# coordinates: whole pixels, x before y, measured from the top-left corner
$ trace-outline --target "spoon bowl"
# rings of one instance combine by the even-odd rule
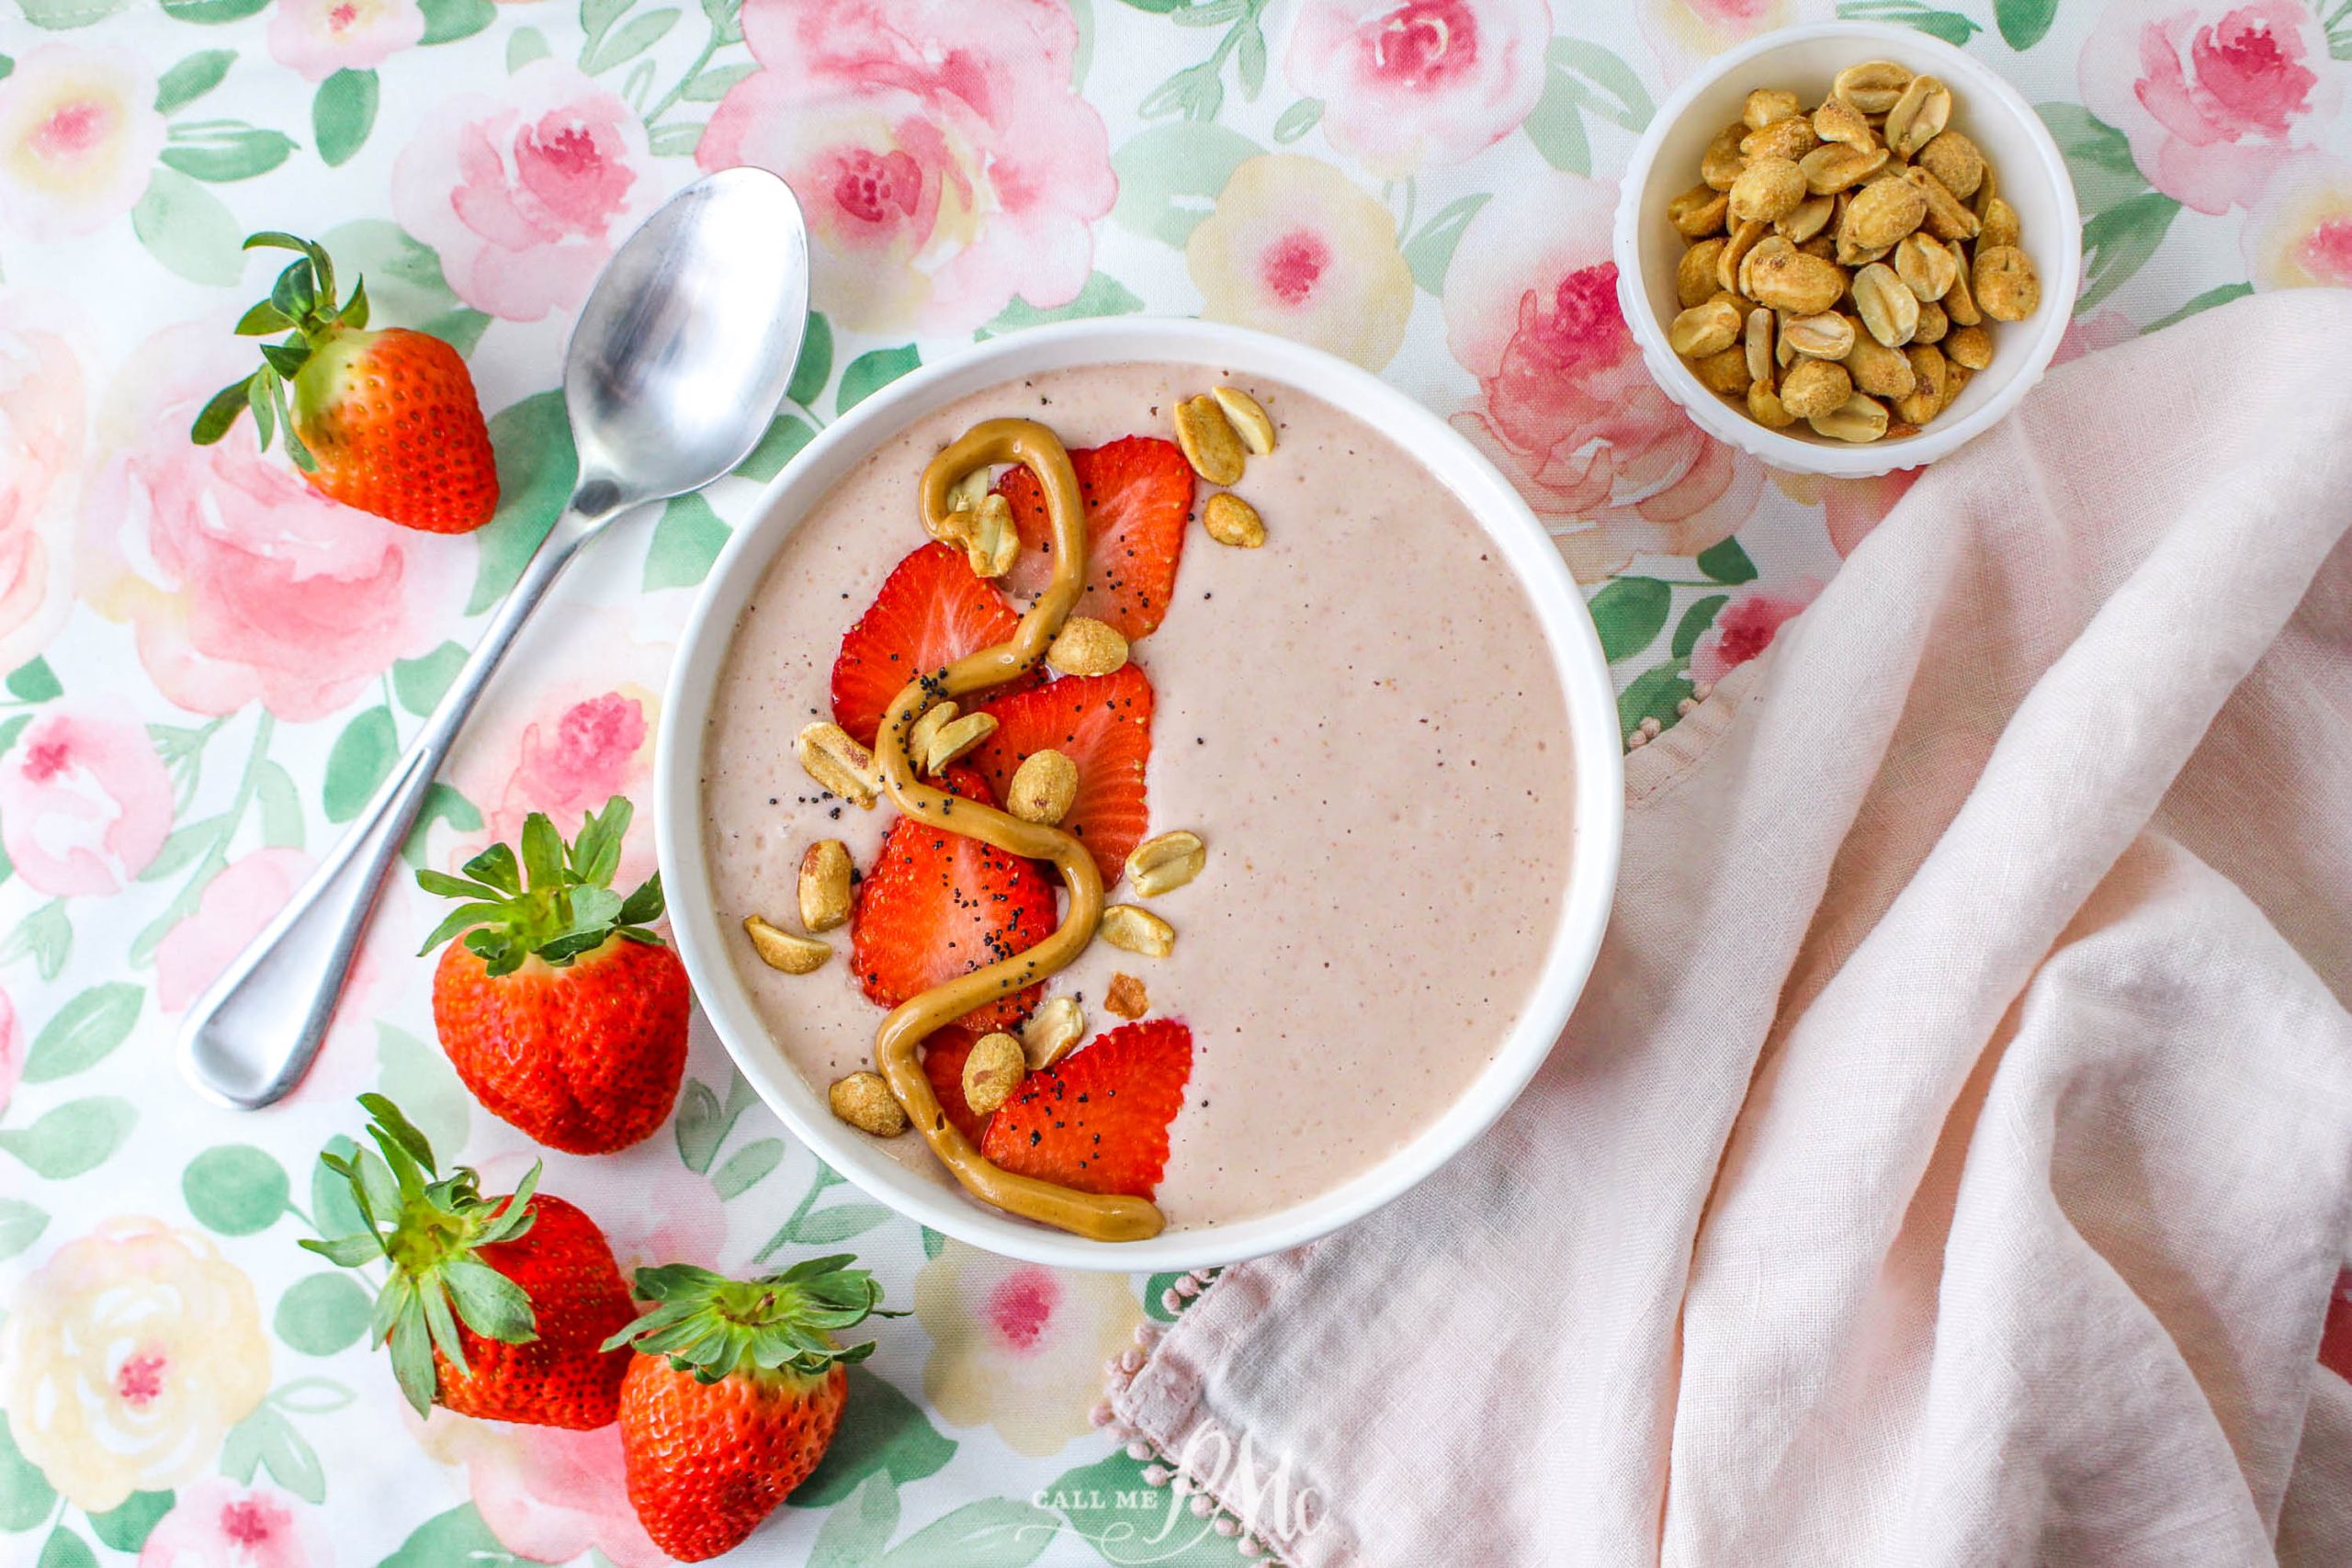
[[[763,439],[788,385],[806,327],[808,285],[807,236],[797,202],[781,179],[759,169],[735,168],[707,176],[670,197],[608,260],[571,334],[563,382],[580,474],[573,494],[422,730],[346,835],[265,930],[188,1010],[177,1042],[183,1071],[203,1093],[233,1108],[258,1109],[282,1097],[300,1081],[326,1034],[345,977],[384,876],[398,858],[442,761],[504,652],[580,547],[624,510],[704,488],[741,463]]]

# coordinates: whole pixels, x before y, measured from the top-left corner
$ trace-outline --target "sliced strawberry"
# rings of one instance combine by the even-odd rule
[[[924,1044],[922,1065],[942,1108],[950,1122],[977,1146],[983,1135],[988,1119],[970,1109],[962,1090],[963,1067],[978,1038],[971,1031],[954,1025],[934,1032]]]
[[[911,680],[944,668],[965,655],[1009,639],[1017,628],[1019,617],[994,589],[973,574],[963,553],[934,541],[909,554],[893,569],[871,606],[845,636],[831,673],[831,699],[835,720],[862,744],[871,746],[888,705]]]
[[[1194,494],[1194,473],[1175,443],[1153,437],[1128,436],[1097,448],[1079,448],[1069,453],[1086,506],[1089,541],[1087,587],[1074,612],[1113,625],[1132,641],[1145,637],[1158,626],[1170,605]],[[1051,574],[1050,535],[1042,491],[1027,468],[1015,467],[995,487],[1009,502],[1024,548],[1005,582],[1012,591],[1028,596],[1042,591]]]
[[[998,698],[982,709],[998,719],[998,728],[967,759],[1001,799],[1019,765],[1036,750],[1051,749],[1067,755],[1078,769],[1077,795],[1060,825],[1088,845],[1106,887],[1118,882],[1126,855],[1148,832],[1146,773],[1150,750],[1154,693],[1144,672],[1132,662],[1109,676],[1059,678],[1039,688]]]
[[[865,996],[885,1008],[894,1008],[921,992],[1033,946],[1052,932],[1057,921],[1052,880],[1030,863],[970,838],[903,816],[889,829],[873,867],[859,887],[853,916],[853,962]],[[956,1021],[977,1032],[1013,1027],[1035,1007],[1042,984],[1032,984],[986,1002]],[[982,776],[961,767],[950,769],[943,784],[960,797],[993,805],[995,798]]]
[[[1091,1192],[1152,1197],[1164,1170],[1169,1152],[1168,1129],[1181,1109],[1192,1062],[1192,1038],[1187,1025],[1159,1019],[1127,1024],[1098,1038],[1054,1067],[1029,1076],[991,1118],[980,1145],[985,1157],[1002,1168]]]

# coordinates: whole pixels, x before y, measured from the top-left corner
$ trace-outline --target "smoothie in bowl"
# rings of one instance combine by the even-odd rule
[[[1614,724],[1590,627],[1531,518],[1514,534],[1416,442],[1435,422],[1376,428],[1360,403],[1251,356],[1119,358],[1106,344],[888,413],[751,561],[739,539],[680,662],[703,676],[672,708],[670,799],[662,844],[684,948],[713,1021],[752,1080],[835,1165],[938,1229],[1045,1260],[1136,1269],[1240,1256],[1320,1231],[1409,1183],[1499,1111],[1555,1038],[1596,943],[1615,863]]]

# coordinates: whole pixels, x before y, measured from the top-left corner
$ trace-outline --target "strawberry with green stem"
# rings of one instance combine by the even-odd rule
[[[389,1347],[399,1386],[421,1416],[435,1403],[459,1415],[590,1430],[614,1419],[628,1359],[606,1350],[605,1341],[626,1332],[635,1312],[606,1240],[588,1215],[559,1197],[536,1191],[541,1168],[537,1162],[508,1197],[483,1197],[476,1171],[460,1165],[440,1177],[428,1140],[387,1098],[368,1093],[359,1101],[372,1115],[367,1132],[382,1156],[321,1154],[322,1164],[347,1183],[364,1228],[348,1235],[300,1244],[346,1268],[384,1261],[390,1273],[377,1298],[371,1344]]]
[[[732,1550],[818,1466],[838,1427],[846,1395],[845,1367],[871,1355],[872,1341],[841,1348],[834,1336],[872,1315],[903,1315],[880,1310],[881,1287],[850,1254],[808,1258],[777,1274],[739,1281],[688,1264],[640,1269],[634,1291],[655,1308],[605,1342],[607,1348],[636,1347],[622,1387],[618,1415],[628,1495],[652,1540],[673,1558],[695,1562]]]
[[[363,278],[346,302],[338,302],[333,261],[316,242],[266,231],[248,237],[244,248],[278,248],[299,254],[277,276],[269,298],[250,309],[236,325],[240,336],[289,333],[281,342],[260,345],[265,367],[214,395],[196,418],[190,436],[199,446],[220,441],[241,412],[250,410],[265,450],[282,431],[289,457],[313,487],[335,501],[424,532],[460,533],[481,526],[495,513],[499,492],[494,456],[469,370],[454,348],[432,335],[404,328],[368,330],[369,306]]]
[[[471,859],[457,875],[428,869],[416,874],[423,889],[463,900],[425,940],[426,952],[464,931],[444,953],[433,980],[433,1009],[438,1036],[458,1075],[484,1107],[541,1143],[571,1154],[606,1153],[643,1140],[665,1122],[681,1085],[687,1047],[689,986],[682,962],[650,927],[664,911],[658,873],[625,897],[610,887],[634,807],[617,795],[589,815],[569,847],[545,814],[532,813],[525,821],[520,859],[502,841]]]

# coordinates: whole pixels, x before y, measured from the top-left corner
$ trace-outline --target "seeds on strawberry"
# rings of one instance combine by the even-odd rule
[[[1182,1108],[1193,1051],[1189,1029],[1180,1022],[1161,1020],[1125,1024],[1070,1055],[1055,1067],[1031,1074],[992,1118],[981,1145],[983,1156],[1002,1168],[1091,1192],[1152,1198],[1168,1159],[1168,1129]]]
[[[1073,613],[1106,622],[1132,643],[1156,629],[1170,604],[1196,486],[1193,470],[1176,444],[1155,437],[1129,436],[1100,447],[1073,449],[1069,455],[1086,508],[1088,554],[1085,588]],[[1023,544],[1022,555],[1003,582],[1015,594],[1034,595],[1044,589],[1052,572],[1050,531],[1042,491],[1027,468],[1013,468],[997,482],[1011,506]]]
[[[932,542],[904,557],[886,580],[873,603],[844,637],[831,676],[832,712],[838,726],[861,746],[871,748],[888,707],[911,682],[934,681],[941,671],[966,655],[1007,641],[1018,627],[1018,616],[989,584],[975,577],[963,555],[951,546]]]
[[[289,335],[266,350],[266,367],[213,396],[196,420],[190,437],[200,446],[220,440],[242,412],[251,409],[265,447],[282,433],[289,457],[313,488],[335,501],[424,532],[460,533],[479,527],[495,513],[499,494],[495,460],[469,369],[458,351],[435,337],[401,327],[368,332],[369,306],[363,281],[356,283],[349,303],[338,304],[332,260],[317,243],[288,234],[269,231],[251,236],[245,244],[296,251],[299,257],[281,273],[268,299],[247,312],[237,330],[258,336],[284,330]]]
[[[365,1229],[347,1235],[300,1244],[344,1267],[386,1265],[373,1343],[390,1346],[394,1373],[405,1396],[421,1416],[436,1403],[459,1414],[585,1430],[612,1421],[628,1358],[602,1350],[604,1339],[626,1327],[634,1314],[609,1247],[592,1220],[562,1199],[537,1191],[537,1164],[507,1198],[483,1198],[476,1171],[461,1166],[440,1178],[429,1143],[389,1099],[361,1095],[375,1151],[321,1155],[322,1167],[349,1186]],[[396,1190],[403,1195],[395,1213],[384,1214],[370,1195]]]
[[[1035,690],[995,699],[985,709],[999,720],[998,731],[971,755],[971,762],[996,792],[1012,792],[1019,769],[1039,751],[1055,750],[1074,765],[1072,797],[1058,824],[1086,844],[1107,887],[1118,882],[1127,852],[1147,835],[1149,827],[1145,779],[1151,749],[1152,688],[1143,671],[1132,662],[1108,676],[1064,678]]]
[[[639,1269],[634,1289],[653,1309],[606,1341],[616,1350],[634,1344],[616,1411],[628,1495],[654,1545],[676,1560],[698,1562],[738,1546],[817,1467],[839,1426],[847,1392],[843,1368],[872,1353],[872,1342],[840,1348],[834,1336],[880,1311],[881,1287],[847,1254],[808,1258],[780,1273],[738,1281],[687,1264]]]

